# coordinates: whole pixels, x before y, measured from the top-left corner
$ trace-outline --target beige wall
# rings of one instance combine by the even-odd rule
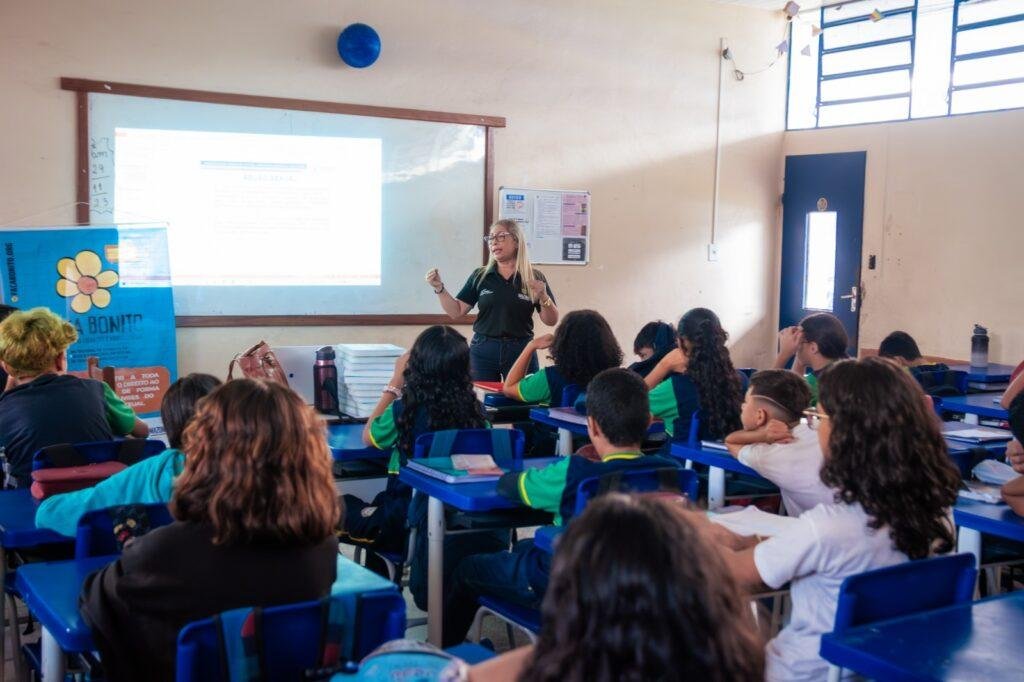
[[[1024,220],[1021,208],[1021,164],[1024,157],[1024,110],[875,125],[786,133],[786,155],[867,150],[864,226],[863,279],[867,293],[861,316],[860,347],[875,348],[888,332],[901,328],[914,336],[925,354],[965,359],[969,356],[972,323],[983,323],[991,328],[990,360],[1015,364],[1024,358],[1024,281],[1021,277],[1021,256],[1024,252]],[[878,254],[877,270],[867,270],[868,254]]]
[[[693,0],[511,0],[501,3],[476,0],[281,1],[275,0],[46,0],[5,0],[0,8],[0,159],[0,225],[74,201],[73,96],[57,89],[58,76],[70,76],[179,87],[507,116],[509,125],[496,136],[496,185],[591,189],[595,215],[590,266],[545,268],[563,310],[593,306],[606,314],[627,351],[640,324],[656,317],[674,320],[689,306],[706,305],[719,311],[733,335],[738,365],[766,363],[774,328],[777,201],[780,182],[784,96],[784,64],[763,75],[725,83],[720,263],[705,261],[711,209],[718,39],[727,36],[741,65],[753,70],[766,64],[782,29],[778,14]],[[408,345],[418,328],[377,328],[183,329],[178,332],[180,371],[204,370],[222,374],[231,355],[260,337],[279,345],[378,340]],[[364,72],[344,67],[333,50],[339,28],[355,20],[370,23],[382,34],[384,50],[378,63]],[[27,220],[23,224],[69,221],[74,213],[66,208]],[[468,273],[443,273],[452,287]]]

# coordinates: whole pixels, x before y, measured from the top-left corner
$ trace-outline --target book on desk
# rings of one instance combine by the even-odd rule
[[[1012,438],[1012,434],[1008,430],[982,426],[974,426],[974,427],[944,430],[943,436],[949,439],[974,444],[993,442],[1007,441]]]

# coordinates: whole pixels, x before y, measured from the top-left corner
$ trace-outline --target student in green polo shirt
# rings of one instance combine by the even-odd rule
[[[406,524],[412,490],[398,479],[399,470],[412,455],[417,437],[428,432],[452,429],[488,428],[489,424],[474,393],[470,373],[470,351],[464,336],[451,327],[436,325],[426,329],[418,336],[411,349],[397,361],[393,374],[363,432],[364,443],[391,452],[386,489],[377,495],[370,504],[353,495],[343,495],[345,511],[343,525],[337,532],[342,541],[385,552],[405,552],[407,532]],[[467,551],[491,551],[502,546],[500,538],[483,533],[447,545],[469,544]],[[414,585],[424,584],[425,557],[415,556],[411,568],[410,585],[418,605],[426,601]],[[383,566],[367,562],[371,569],[382,571]],[[509,535],[504,531],[505,547]]]
[[[498,492],[525,505],[553,513],[555,524],[562,525],[569,522],[575,509],[577,488],[583,480],[631,469],[679,468],[678,460],[652,455],[644,455],[640,449],[650,423],[650,413],[646,388],[639,376],[627,369],[613,368],[600,373],[590,383],[587,399],[588,411],[588,431],[600,462],[577,456],[568,456],[546,467],[505,474],[498,482]],[[467,557],[456,568],[444,611],[444,645],[449,646],[462,641],[477,609],[478,597],[494,595],[529,608],[537,608],[543,596],[550,570],[550,555],[535,548],[531,539],[518,542],[513,550]]]
[[[823,370],[834,362],[848,357],[847,352],[849,341],[847,333],[839,319],[830,313],[817,313],[806,316],[798,325],[785,328],[779,332],[779,353],[772,368],[785,369],[791,358],[793,362],[791,370],[805,378],[811,391],[811,407],[816,406],[818,397],[818,377]]]
[[[523,402],[536,402],[561,407],[562,393],[567,386],[575,385],[583,392],[594,376],[606,369],[621,366],[623,353],[608,323],[600,313],[592,310],[578,310],[567,313],[556,329],[554,335],[545,335],[530,342],[512,367],[504,382],[503,393],[508,397]],[[535,350],[547,349],[554,364],[532,374],[525,375]]]

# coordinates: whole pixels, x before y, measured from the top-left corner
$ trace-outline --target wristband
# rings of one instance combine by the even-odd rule
[[[445,286],[443,283],[440,289],[435,289],[434,292],[437,296],[438,295],[442,294],[445,290]]]
[[[383,389],[382,393],[390,393],[395,396],[396,399],[402,399],[402,393],[401,389],[392,385],[388,385]]]
[[[554,304],[553,300],[549,297],[546,300],[541,302],[541,306],[546,308],[549,307],[553,306]]]

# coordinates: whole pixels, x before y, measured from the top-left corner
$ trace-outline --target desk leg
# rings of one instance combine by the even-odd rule
[[[982,536],[980,532],[974,529],[964,527],[960,527],[958,531],[957,552],[960,553],[968,552],[974,555],[976,567],[980,567],[981,554],[982,548]]]
[[[723,506],[725,494],[725,470],[718,467],[710,467],[708,474],[708,510],[714,510]]]
[[[963,423],[971,425],[977,425],[980,423],[980,419],[979,415],[975,414],[965,414],[964,416]]]
[[[558,454],[562,456],[567,456],[572,454],[572,432],[567,429],[558,428]]]
[[[444,544],[445,528],[444,506],[441,500],[431,496],[428,501],[428,517],[427,521],[428,543],[428,642],[438,647],[442,646],[443,608]]]
[[[42,677],[44,681],[64,680],[66,671],[64,653],[60,648],[56,641],[46,628],[41,628],[41,659]]]

